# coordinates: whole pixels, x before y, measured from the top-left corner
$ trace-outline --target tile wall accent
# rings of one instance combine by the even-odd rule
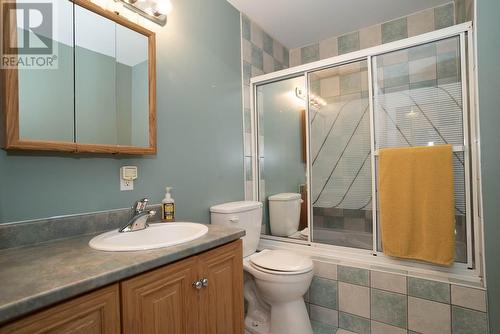
[[[251,137],[250,82],[250,78],[256,76],[284,69],[289,67],[289,50],[243,14],[241,14],[242,69],[243,87],[243,103],[244,125],[244,151],[245,189],[245,199],[251,199],[252,193]]]
[[[51,218],[39,219],[0,225],[0,250],[9,248],[25,246],[60,239],[75,237],[80,235],[95,234],[119,228],[125,225],[131,217],[133,212],[131,208],[121,209],[81,214],[55,217]],[[148,220],[152,222],[159,222],[161,219],[161,207],[158,203],[157,205],[148,206],[148,210],[154,210],[156,215]]]
[[[361,29],[357,31],[319,41],[313,44],[290,50],[290,67],[295,66],[367,48],[421,34],[450,26],[456,23],[460,23],[472,20],[473,0],[455,0],[455,1],[438,7],[429,9],[387,22]]]
[[[383,334],[488,334],[487,318],[486,295],[485,290],[407,276],[401,273],[392,273],[353,267],[318,260],[314,260],[314,277],[309,292],[304,296],[309,312],[314,334],[333,333]]]

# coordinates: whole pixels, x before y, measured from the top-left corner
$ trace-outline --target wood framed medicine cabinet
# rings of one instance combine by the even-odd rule
[[[156,48],[155,33],[113,12],[104,9],[88,0],[65,0],[54,2],[53,19],[58,21],[59,27],[51,31],[50,37],[45,36],[51,45],[57,44],[58,53],[54,59],[58,59],[58,69],[27,69],[19,66],[27,34],[33,34],[32,30],[19,27],[15,16],[10,13],[14,9],[23,9],[23,4],[7,0],[0,0],[0,15],[2,19],[2,63],[0,67],[0,146],[6,150],[51,151],[60,152],[151,155],[156,153]],[[6,54],[16,61],[4,67]],[[44,37],[36,34],[43,42]],[[106,40],[106,36],[115,40]]]

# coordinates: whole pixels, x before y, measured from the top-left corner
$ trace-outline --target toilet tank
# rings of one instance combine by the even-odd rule
[[[211,224],[240,228],[245,230],[246,234],[242,239],[243,243],[243,258],[256,252],[257,246],[260,238],[262,219],[262,203],[255,201],[240,201],[238,202],[231,202],[217,205],[210,207],[211,217]]]
[[[301,206],[302,201],[300,193],[280,193],[268,197],[269,205],[269,213],[271,234],[274,236],[282,236],[287,237],[297,232],[299,227]]]

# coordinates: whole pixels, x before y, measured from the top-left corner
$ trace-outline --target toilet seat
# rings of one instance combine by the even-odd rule
[[[254,269],[264,273],[279,275],[297,275],[309,272],[313,269],[313,263],[311,259],[307,257],[291,252],[283,250],[264,250],[249,257],[249,263]]]

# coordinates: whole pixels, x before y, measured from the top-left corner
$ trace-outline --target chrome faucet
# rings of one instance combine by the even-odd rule
[[[133,216],[126,225],[119,229],[120,233],[126,232],[130,232],[142,230],[148,227],[147,219],[155,215],[157,213],[154,211],[145,211],[147,205],[149,201],[146,197],[144,199],[137,201],[134,205],[134,214]]]

